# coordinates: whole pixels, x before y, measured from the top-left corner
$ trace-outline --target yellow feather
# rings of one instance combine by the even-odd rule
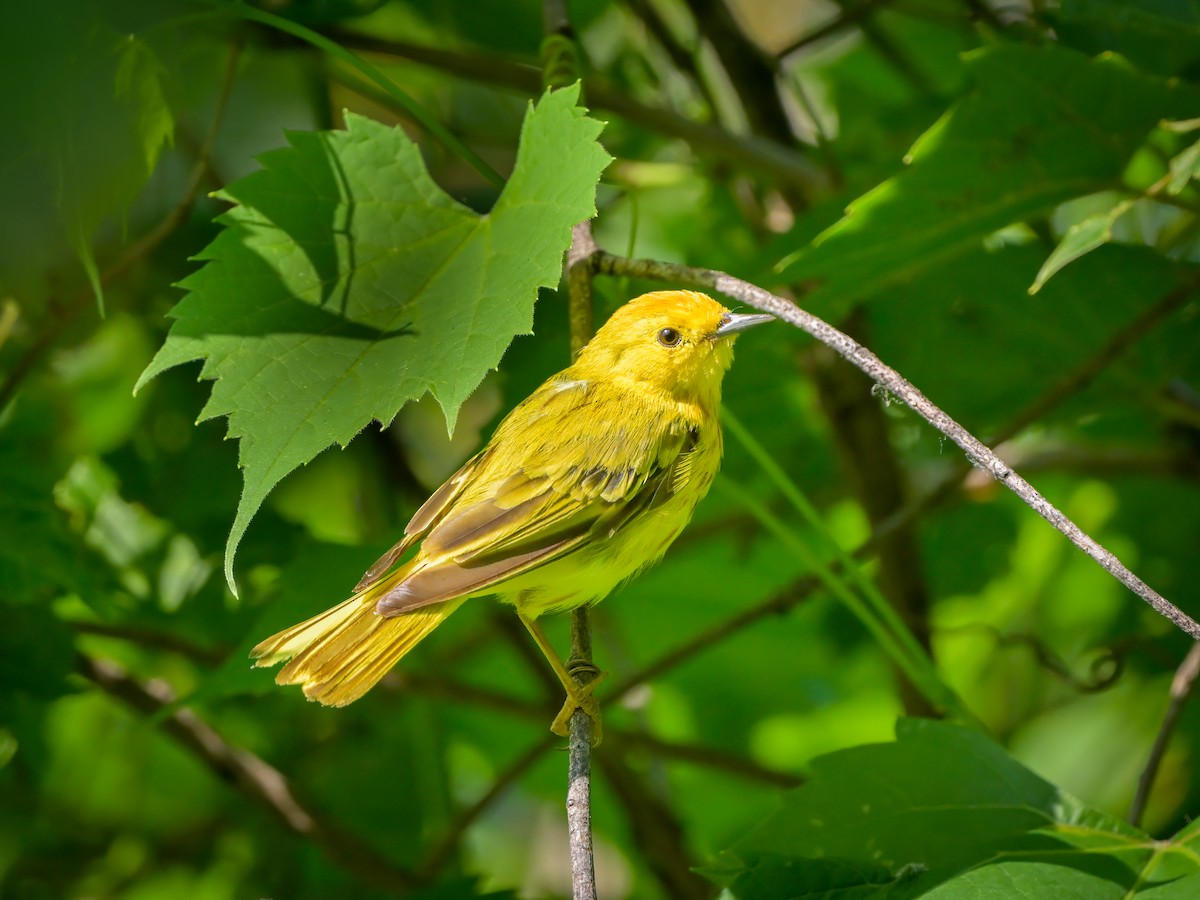
[[[257,666],[268,666],[290,659],[274,680],[281,685],[300,685],[306,697],[329,706],[343,706],[359,698],[378,682],[401,658],[457,608],[463,599],[438,603],[404,615],[386,618],[375,612],[378,599],[403,573],[397,572],[329,610],[287,629],[256,645],[250,653]]]
[[[766,317],[736,318],[710,297],[689,291],[661,291],[641,296],[617,310],[569,368],[552,377],[513,410],[498,427],[487,447],[435,492],[411,520],[403,538],[368,571],[350,600],[261,642],[251,654],[260,666],[291,659],[276,679],[280,684],[299,684],[308,698],[330,705],[345,705],[364,694],[405,654],[469,597],[491,595],[514,605],[527,619],[599,600],[661,555],[686,525],[720,467],[721,437],[717,414],[722,379],[732,360],[732,334]],[[401,556],[419,541],[414,558],[396,567]]]

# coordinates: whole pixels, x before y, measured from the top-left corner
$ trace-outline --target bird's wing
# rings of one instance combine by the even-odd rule
[[[365,590],[385,575],[408,550],[431,526],[462,491],[489,451],[485,449],[472,458],[431,495],[413,516],[406,527],[404,536],[374,563],[364,574],[355,588],[355,593]]]
[[[377,606],[382,614],[397,614],[488,588],[569,553],[587,541],[609,539],[635,516],[668,498],[680,485],[678,473],[696,444],[697,432],[676,414],[652,416],[637,406],[646,402],[633,397],[554,389],[552,383],[532,395],[498,430],[486,454],[434,514],[412,572],[384,595]]]

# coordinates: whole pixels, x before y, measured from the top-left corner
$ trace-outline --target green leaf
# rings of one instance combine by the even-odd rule
[[[98,302],[103,307],[99,276],[91,245],[94,232],[108,216],[123,215],[154,169],[162,146],[169,141],[175,123],[160,84],[164,70],[147,44],[135,36],[120,36],[107,20],[112,11],[91,0],[72,0],[53,4],[20,4],[7,13],[4,29],[0,29],[0,80],[7,85],[21,85],[8,116],[12,131],[6,141],[9,152],[0,156],[0,191],[22,208],[21,227],[7,230],[0,246],[0,291],[28,286],[29,274],[64,242],[81,261]]]
[[[973,870],[938,887],[923,896],[931,900],[1029,900],[1052,897],[1058,900],[1119,900],[1128,896],[1127,888],[1119,881],[1068,865],[1064,859],[1048,862],[1020,860],[991,865]],[[1082,854],[1076,857],[1077,861],[1097,863]]]
[[[1155,864],[1148,837],[1120,821],[1089,809],[1021,766],[992,740],[972,730],[933,720],[908,719],[898,722],[896,743],[855,747],[813,760],[811,782],[785,796],[783,809],[731,848],[726,858],[746,861],[740,872],[725,866],[724,877],[737,873],[733,883],[762,887],[735,893],[740,897],[791,897],[816,895],[845,898],[886,894],[890,897],[924,896],[939,883],[947,896],[993,896],[986,893],[957,893],[950,886],[964,872],[973,884],[1001,884],[1014,873],[988,872],[997,863],[1018,867],[1032,861],[1065,868],[1045,883],[1055,885],[1106,883],[1134,885],[1143,867]],[[1071,896],[1052,892],[1025,896]]]
[[[114,82],[115,98],[129,107],[144,160],[146,175],[154,170],[160,152],[164,146],[171,144],[174,130],[174,119],[162,88],[161,79],[165,70],[150,47],[135,35],[125,35],[117,43],[118,62]]]
[[[139,386],[167,368],[197,359],[205,361],[200,377],[214,380],[212,394],[199,419],[228,416],[230,436],[238,438],[245,485],[226,549],[226,576],[232,586],[233,557],[246,528],[267,494],[284,476],[334,443],[344,446],[373,420],[388,424],[403,404],[431,391],[443,409],[452,430],[459,406],[500,359],[514,335],[529,332],[538,288],[557,284],[571,226],[593,215],[596,183],[609,158],[596,141],[601,126],[576,106],[578,87],[549,93],[527,114],[514,173],[491,212],[480,216],[448,196],[430,179],[417,148],[401,130],[349,115],[347,131],[291,134],[290,147],[264,156],[263,169],[231,185],[223,195],[238,205],[220,219],[226,228],[200,256],[208,263],[181,284],[191,293],[176,307],[169,337],[140,380]]]
[[[1169,165],[1171,177],[1166,190],[1173,195],[1179,194],[1193,178],[1200,176],[1200,142],[1199,140],[1171,159]]]
[[[1200,10],[1191,0],[1140,0],[1132,3],[1127,0],[1062,0],[1057,9],[1046,9],[1047,19],[1053,26],[1056,36],[1065,44],[1090,53],[1115,51],[1145,70],[1164,75],[1176,75],[1200,58]]]
[[[1036,294],[1052,276],[1065,266],[1110,241],[1115,223],[1133,204],[1133,200],[1126,199],[1105,211],[1093,214],[1070,226],[1060,242],[1041,267],[1033,283],[1028,290],[1029,295]]]
[[[841,220],[779,265],[781,279],[813,285],[804,302],[835,318],[856,300],[881,293],[945,259],[979,244],[985,236],[1020,220],[1050,212],[1060,202],[1116,185],[1129,159],[1162,118],[1178,117],[1200,101],[1193,87],[1143,76],[1112,55],[1092,60],[1060,47],[1004,45],[969,53],[966,67],[975,87],[912,147],[907,169],[853,202]]]

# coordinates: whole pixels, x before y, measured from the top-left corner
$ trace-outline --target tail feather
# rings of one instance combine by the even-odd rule
[[[450,600],[392,617],[381,617],[376,611],[381,586],[377,583],[340,604],[312,618],[284,630],[258,644],[250,653],[257,666],[269,666],[290,659],[276,677],[277,684],[300,684],[306,697],[329,706],[344,706],[358,699],[372,687],[407,653],[460,605],[461,599]]]

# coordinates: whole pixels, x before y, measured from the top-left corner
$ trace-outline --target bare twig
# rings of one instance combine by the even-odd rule
[[[568,750],[569,754],[567,807],[574,900],[594,900],[596,894],[591,822],[591,779],[592,721],[583,710],[578,709],[572,714],[569,724]],[[568,666],[580,684],[586,684],[598,674],[591,663],[591,642],[589,607],[583,606],[572,611],[571,628],[571,657]]]
[[[592,721],[581,708],[572,714],[569,725],[569,767],[567,804],[574,894],[575,900],[592,900],[595,896],[595,879],[591,827],[590,776],[592,740]],[[573,358],[577,356],[590,337],[593,304],[590,268],[587,262],[596,249],[589,221],[574,227],[567,268],[571,349]],[[599,674],[592,662],[590,616],[587,605],[572,610],[571,627],[571,655],[567,666],[581,685],[586,685]]]
[[[146,715],[161,716],[162,729],[210,769],[218,778],[230,784],[287,828],[309,839],[333,861],[368,882],[395,891],[410,890],[418,881],[415,875],[392,861],[375,853],[365,841],[342,830],[302,803],[294,794],[286,776],[249,751],[231,745],[190,709],[182,708],[163,714],[175,698],[161,681],[143,684],[130,677],[113,663],[80,655],[78,664],[82,674],[107,693]]]
[[[1144,813],[1146,804],[1168,745],[1184,705],[1200,673],[1200,644],[1195,644],[1191,648],[1172,680],[1169,703],[1145,767],[1141,773],[1129,815],[1130,824],[1139,826]]]
[[[575,709],[568,721],[568,786],[566,804],[574,900],[595,900],[596,891],[591,819],[591,757],[593,741],[593,721],[583,709]],[[568,296],[571,358],[576,359],[592,335],[592,276],[589,260],[596,249],[589,220],[574,226],[565,269]],[[543,19],[545,36],[542,47],[542,81],[547,88],[573,83],[579,76],[579,48],[572,29],[566,0],[543,0]],[[566,667],[580,687],[589,685],[600,673],[592,661],[590,617],[588,606],[584,605],[573,609],[571,619],[571,651]]]
[[[1006,486],[1111,575],[1148,603],[1154,610],[1194,638],[1200,639],[1200,624],[1148,586],[1113,554],[1084,532],[985,445],[934,404],[909,382],[850,337],[786,299],[755,285],[722,272],[645,259],[628,259],[599,250],[593,260],[596,271],[604,274],[670,281],[716,291],[772,315],[799,328],[833,349],[876,381],[959,446],[971,461]]]

